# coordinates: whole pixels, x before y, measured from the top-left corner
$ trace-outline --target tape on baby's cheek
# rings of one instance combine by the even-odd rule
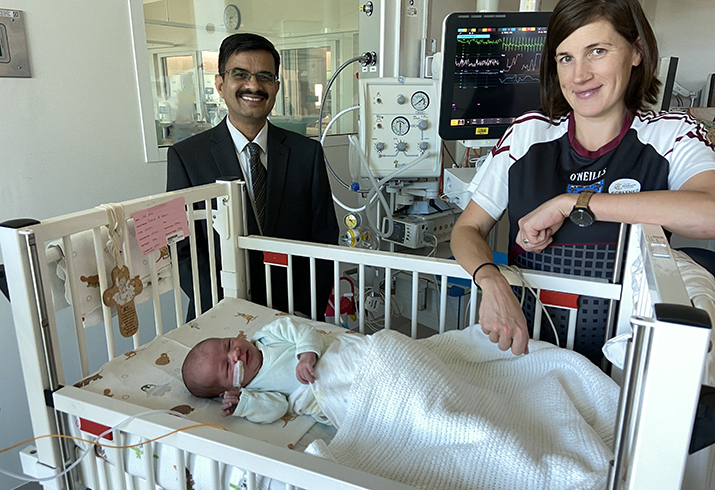
[[[243,362],[239,360],[236,363],[234,367],[233,386],[236,387],[241,387],[242,382],[244,377],[244,373]]]

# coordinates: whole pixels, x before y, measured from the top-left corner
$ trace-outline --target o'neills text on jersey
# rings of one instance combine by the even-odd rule
[[[606,173],[606,168],[596,172],[592,171],[587,171],[576,173],[571,173],[570,180],[573,182],[587,182],[597,180],[602,178]]]

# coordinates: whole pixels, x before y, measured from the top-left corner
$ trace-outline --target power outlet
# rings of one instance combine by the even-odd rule
[[[365,309],[371,312],[375,312],[377,309],[379,305],[379,298],[376,296],[368,296],[365,301]]]

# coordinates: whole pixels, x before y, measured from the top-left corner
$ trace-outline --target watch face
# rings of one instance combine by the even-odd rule
[[[574,209],[571,213],[569,217],[572,222],[581,227],[587,227],[593,224],[594,220],[593,216],[588,209],[584,208]]]

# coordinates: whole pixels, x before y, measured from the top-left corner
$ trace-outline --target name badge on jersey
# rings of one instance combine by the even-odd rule
[[[633,179],[623,178],[625,179],[619,179],[613,182],[609,187],[608,193],[613,194],[617,194],[636,193],[640,192],[641,188],[641,183]]]

